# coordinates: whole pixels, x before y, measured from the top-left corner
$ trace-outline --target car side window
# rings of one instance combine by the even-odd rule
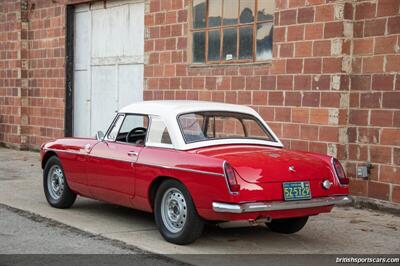
[[[146,138],[149,121],[148,117],[143,115],[126,114],[119,131],[116,138],[116,141],[123,142],[140,145],[144,145],[145,140]]]
[[[110,128],[109,132],[106,139],[114,141],[115,140],[117,136],[124,117],[123,115],[118,115],[118,116],[114,122],[111,129]]]
[[[166,125],[162,119],[160,117],[156,116],[152,116],[147,142],[149,145],[162,146],[172,145],[172,142]]]

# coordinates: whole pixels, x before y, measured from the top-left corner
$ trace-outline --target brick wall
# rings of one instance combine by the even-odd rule
[[[26,128],[26,132],[27,144],[36,146],[49,139],[64,137],[65,78],[65,5],[55,4],[51,1],[45,0],[32,1],[35,5],[29,15],[29,27],[28,31],[29,43],[29,95],[27,109],[28,119],[29,123]]]
[[[380,199],[400,202],[400,58],[400,1],[396,0],[359,1],[355,5],[353,56],[353,69],[351,77],[351,86],[348,137],[349,142],[348,165],[347,171],[351,176],[355,176],[356,166],[361,165],[368,161],[372,162],[373,166],[372,173],[368,182],[357,179],[353,181],[351,188],[352,194],[367,196]]]
[[[21,108],[21,85],[20,81],[21,71],[21,49],[20,42],[21,36],[20,3],[19,1],[12,0],[2,1],[0,8],[0,141],[18,147],[21,142],[20,132]]]
[[[190,27],[188,20],[190,16],[190,1],[151,0],[147,7],[145,21],[147,34],[145,48],[148,63],[145,67],[145,99],[179,99],[210,100],[250,105],[259,111],[288,148],[326,153],[337,157],[344,163],[352,180],[352,194],[399,202],[400,164],[399,123],[400,119],[399,78],[400,67],[399,52],[399,0],[358,1],[300,0],[276,0],[273,59],[269,64],[242,66],[195,67],[188,62]],[[372,171],[371,181],[356,179],[356,166],[363,164],[369,160],[375,167]]]

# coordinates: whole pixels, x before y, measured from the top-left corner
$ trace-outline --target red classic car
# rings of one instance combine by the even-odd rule
[[[306,152],[287,150],[257,112],[246,106],[208,102],[186,101],[148,101],[129,105],[118,112],[106,133],[97,133],[96,138],[63,138],[43,144],[41,150],[44,192],[49,205],[58,208],[70,208],[78,195],[154,213],[156,223],[162,235],[167,241],[178,244],[189,244],[200,236],[205,223],[245,222],[253,225],[264,224],[272,231],[288,234],[297,232],[305,225],[309,216],[330,211],[334,206],[351,202],[348,192],[348,179],[339,161],[331,156]]]

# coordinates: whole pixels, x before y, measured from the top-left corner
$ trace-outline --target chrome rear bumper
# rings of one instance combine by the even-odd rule
[[[315,199],[296,201],[281,201],[259,202],[254,202],[238,204],[223,203],[217,202],[212,203],[213,210],[216,212],[235,213],[259,212],[262,211],[272,211],[283,210],[300,209],[318,207],[328,206],[333,205],[344,205],[352,202],[351,196],[328,196],[330,197],[313,198]]]

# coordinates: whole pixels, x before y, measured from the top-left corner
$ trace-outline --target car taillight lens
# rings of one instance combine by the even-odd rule
[[[238,193],[240,190],[240,185],[237,183],[236,172],[232,166],[228,163],[225,163],[224,169],[227,182],[230,192],[234,193]]]
[[[349,184],[349,180],[346,176],[345,172],[341,164],[338,160],[334,158],[333,161],[333,165],[335,169],[335,171],[339,180],[340,184],[345,185]]]

